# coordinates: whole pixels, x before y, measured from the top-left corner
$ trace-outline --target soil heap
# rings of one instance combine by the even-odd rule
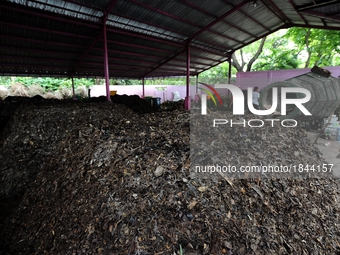
[[[339,181],[331,178],[277,179],[254,179],[200,178],[190,173],[190,113],[178,110],[145,114],[138,114],[122,104],[99,102],[70,104],[20,105],[4,130],[1,138],[0,169],[0,191],[1,205],[6,206],[13,201],[17,202],[11,211],[2,210],[0,224],[0,254],[179,254],[182,248],[186,254],[340,254],[339,203]],[[282,128],[280,135],[295,138],[282,140],[282,149],[294,146],[294,151],[304,152],[308,146],[308,159],[315,158],[316,162],[323,160],[302,129],[290,129],[289,134]],[[250,163],[260,156],[265,156],[276,151],[264,142],[256,150],[232,148],[239,134],[234,129],[232,139],[224,148],[232,152],[236,161],[248,153]],[[304,154],[287,153],[281,160],[281,164],[304,158]],[[278,135],[274,129],[265,129],[266,139],[275,140]],[[251,139],[262,139],[260,134],[253,133]]]

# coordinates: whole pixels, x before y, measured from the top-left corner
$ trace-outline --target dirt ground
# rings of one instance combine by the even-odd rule
[[[332,171],[335,178],[340,178],[340,157],[339,159],[340,151],[340,142],[338,141],[333,141],[327,140],[321,137],[319,137],[316,142],[316,144],[317,148],[321,151],[327,162],[327,163],[334,164],[333,167]],[[310,131],[308,132],[307,133],[309,138],[314,142],[318,136],[320,132],[314,131]]]

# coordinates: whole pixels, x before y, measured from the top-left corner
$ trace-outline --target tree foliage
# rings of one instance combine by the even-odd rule
[[[268,70],[277,70],[301,68],[310,68],[315,65],[320,66],[336,66],[340,65],[340,47],[338,42],[340,41],[340,31],[313,29],[295,27],[285,30],[281,30],[257,41],[235,52],[232,57],[232,76],[235,76],[236,72]],[[200,75],[207,76],[228,77],[228,64],[223,63],[206,71]]]
[[[2,77],[0,80],[0,85],[9,85],[13,83],[20,83],[28,87],[32,85],[39,85],[44,88],[45,91],[54,91],[58,89],[60,87],[71,87],[72,85],[72,80],[70,79],[64,78],[42,77]],[[79,86],[84,86],[89,87],[95,84],[95,79],[79,78],[74,78],[74,85],[76,89]]]
[[[243,51],[243,49],[240,49],[238,55],[240,56],[238,59],[237,54],[234,53],[232,56],[232,65],[238,72],[247,71],[251,71],[252,67],[254,63],[259,57],[262,52],[267,38],[265,37],[263,38],[257,42],[246,47],[245,46],[246,52]],[[248,53],[252,53],[255,52],[254,54],[250,54]],[[245,58],[248,57],[248,59]],[[238,60],[241,59],[241,61]]]
[[[304,68],[315,66],[313,65],[322,66],[326,66],[339,65],[340,63],[338,59],[340,52],[340,48],[339,44],[340,38],[340,31],[329,30],[321,29],[309,29],[303,28],[296,27],[289,29],[285,36],[295,44],[296,48],[295,50],[298,54],[300,58],[304,60]]]
[[[270,70],[295,69],[299,67],[300,62],[298,58],[298,54],[291,49],[294,47],[287,38],[283,37],[271,36],[273,37],[269,37],[265,44],[265,47],[262,52],[261,56],[257,58],[253,68],[251,71]]]
[[[212,83],[214,84],[219,83],[223,83],[228,82],[229,67],[229,63],[228,62],[224,62],[204,72],[199,75],[199,79],[201,82]],[[232,68],[232,77],[235,77],[236,75],[237,70],[234,68]]]

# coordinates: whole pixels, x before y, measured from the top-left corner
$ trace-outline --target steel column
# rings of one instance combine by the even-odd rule
[[[190,41],[187,46],[187,53],[186,74],[186,91],[185,104],[185,108],[186,110],[190,110]]]
[[[231,84],[231,69],[232,65],[231,67],[231,61],[232,57],[230,56],[228,60],[229,67],[228,68],[228,84]]]
[[[105,75],[106,93],[107,101],[111,102],[110,92],[109,75],[108,57],[107,41],[106,24],[105,22],[103,25],[103,29],[104,51],[104,71]]]
[[[196,91],[195,95],[194,100],[196,103],[199,101],[198,90],[198,78],[199,74],[196,74]]]
[[[75,93],[74,79],[73,74],[72,77],[72,86],[73,100],[77,100]]]
[[[196,74],[196,95],[198,92],[198,78],[199,74]]]
[[[145,79],[143,76],[142,81],[142,97],[144,100],[145,96]]]

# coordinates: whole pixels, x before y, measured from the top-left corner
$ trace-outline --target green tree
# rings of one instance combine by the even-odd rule
[[[263,50],[267,37],[263,37],[263,38],[235,52],[232,56],[232,66],[239,72],[247,71],[251,71],[254,63],[259,57]]]
[[[298,68],[301,63],[298,58],[298,52],[293,42],[290,42],[289,38],[273,35],[267,40],[261,55],[257,60],[252,70],[254,71],[267,70],[276,70],[291,69]]]
[[[340,41],[340,31],[313,29],[295,27],[285,30],[280,30],[245,47],[235,52],[232,56],[232,76],[235,77],[236,72],[268,70],[276,70],[313,67],[314,65],[323,66],[333,66],[340,65],[340,47],[338,42]],[[228,62],[216,66],[200,74],[200,77],[209,77],[211,81],[228,77]]]
[[[199,75],[199,79],[201,82],[212,83],[219,83],[226,82],[227,78],[228,80],[229,68],[229,63],[227,62],[225,62],[218,65],[203,72]],[[236,77],[236,72],[238,71],[234,68],[232,68],[231,73],[232,77]]]
[[[312,67],[315,65],[320,66],[327,66],[338,65],[340,64],[338,56],[340,53],[340,48],[339,44],[340,38],[340,31],[329,30],[321,29],[310,29],[295,27],[289,29],[285,37],[288,38],[295,43],[300,58],[303,59],[304,65],[305,68]]]
[[[0,77],[0,86],[3,85],[5,85],[6,86],[11,84],[11,77],[5,76],[4,77]]]
[[[58,89],[60,87],[68,87],[68,88],[72,86],[72,80],[67,78],[63,78],[43,77],[14,77],[11,79],[11,83],[16,83],[14,82],[20,83],[28,87],[32,85],[39,85],[45,89],[45,91],[54,91]],[[79,86],[84,86],[89,87],[95,84],[95,79],[81,78],[74,78],[74,85],[76,89]]]

